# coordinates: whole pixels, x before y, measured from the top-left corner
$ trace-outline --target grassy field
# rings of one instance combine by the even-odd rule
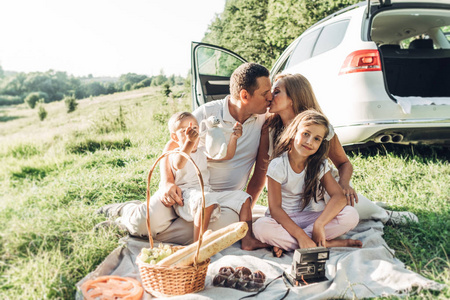
[[[135,91],[81,100],[76,111],[67,115],[63,102],[46,104],[47,118],[41,123],[36,112],[23,105],[0,108],[0,299],[72,299],[75,294],[75,284],[95,268],[119,244],[118,239],[125,234],[113,229],[95,232],[92,227],[105,218],[94,214],[95,210],[105,204],[145,198],[146,176],[151,165],[160,154],[168,138],[167,119],[175,111],[190,110],[189,98],[181,98],[168,101],[157,88],[148,88]],[[449,150],[437,147],[414,146],[396,147],[381,146],[348,153],[355,169],[353,182],[356,190],[376,201],[385,201],[392,209],[413,211],[419,217],[420,223],[402,227],[386,226],[384,237],[397,256],[410,269],[438,282],[450,284],[449,258],[450,246],[450,181]],[[450,299],[450,288],[440,292],[414,291],[411,298]],[[158,181],[152,180],[152,190],[156,188]],[[265,192],[259,202],[264,204],[266,196]],[[180,94],[183,90],[174,90],[174,94]]]

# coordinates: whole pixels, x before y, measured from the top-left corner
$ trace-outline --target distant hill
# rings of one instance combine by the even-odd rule
[[[112,77],[106,76],[102,77],[84,76],[79,77],[73,76],[76,78],[80,79],[83,83],[96,82],[101,82],[106,83],[111,82],[115,83],[115,82],[119,81],[119,77]],[[4,72],[4,76],[7,77],[14,76],[21,72],[16,71],[6,70]]]

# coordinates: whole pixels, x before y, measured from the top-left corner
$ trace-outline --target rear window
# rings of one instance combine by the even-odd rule
[[[318,39],[313,52],[312,56],[318,55],[325,52],[330,50],[336,47],[341,43],[343,39],[349,23],[349,20],[342,20],[344,21],[337,22],[324,27]]]
[[[443,32],[449,42],[450,40],[450,26],[443,26],[445,27],[441,27],[442,32]]]
[[[287,67],[289,67],[293,65],[295,65],[311,57],[312,50],[316,41],[318,35],[321,29],[318,29],[306,35],[300,40],[292,54]]]

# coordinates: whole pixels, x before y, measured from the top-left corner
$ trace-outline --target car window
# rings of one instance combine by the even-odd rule
[[[273,77],[278,74],[282,72],[284,70],[291,55],[286,55],[283,59],[282,57],[282,61],[278,62],[274,69],[271,70],[271,76]]]
[[[440,28],[446,37],[449,42],[450,40],[450,26],[444,26]]]
[[[225,76],[230,76],[236,68],[242,64],[241,60],[225,52],[219,50],[206,47],[200,47],[196,52],[199,73],[202,75]]]
[[[346,30],[348,26],[349,20],[344,20],[339,22],[338,22],[325,26],[321,32],[314,49],[312,56],[318,55],[325,52],[330,50],[336,47],[340,44],[344,37]]]
[[[303,61],[311,57],[312,50],[316,41],[318,35],[321,29],[318,29],[308,34],[301,38],[301,39],[294,50],[288,63],[287,67],[290,67]]]

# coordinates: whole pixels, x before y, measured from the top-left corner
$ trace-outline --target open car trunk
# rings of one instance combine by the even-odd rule
[[[441,0],[421,1],[380,0],[371,7],[370,39],[378,44],[387,91],[393,96],[410,97],[450,97],[450,40],[446,34],[450,34],[450,2]]]
[[[390,45],[385,45],[380,47],[380,54],[388,92],[392,95],[406,97],[410,96],[427,97],[450,97],[450,49],[402,49],[394,47],[385,47]]]

